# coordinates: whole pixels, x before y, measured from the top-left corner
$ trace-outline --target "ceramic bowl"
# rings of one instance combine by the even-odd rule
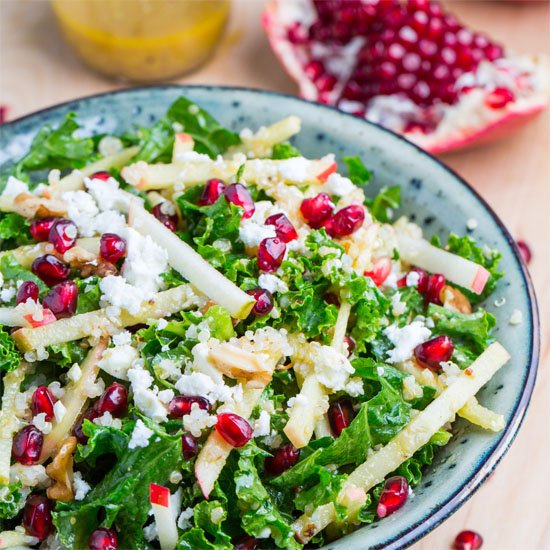
[[[237,131],[245,127],[256,128],[292,114],[298,115],[303,121],[303,129],[294,143],[307,157],[317,158],[328,153],[335,153],[337,157],[359,154],[374,173],[373,190],[384,185],[400,184],[404,206],[395,215],[407,214],[422,227],[427,236],[437,234],[445,238],[451,230],[461,235],[467,232],[466,220],[475,219],[478,223],[472,234],[480,243],[499,249],[503,256],[501,265],[506,274],[498,289],[485,306],[499,321],[494,335],[511,353],[511,361],[478,393],[481,403],[504,415],[507,425],[502,432],[495,434],[481,430],[459,419],[455,424],[455,435],[449,445],[442,449],[405,506],[385,520],[363,528],[325,547],[330,549],[404,548],[428,533],[460,507],[488,477],[510,446],[522,423],[534,385],[539,351],[539,328],[536,303],[531,281],[511,236],[494,212],[470,186],[441,162],[402,138],[378,126],[331,108],[292,97],[258,90],[204,86],[159,86],[114,92],[73,101],[41,111],[0,127],[0,163],[17,157],[25,150],[36,131],[45,123],[57,124],[68,111],[75,111],[88,134],[129,130],[135,125],[151,125],[179,95],[185,95],[209,111],[225,125]],[[523,323],[513,326],[508,322],[515,309],[522,311]],[[495,301],[503,298],[506,304],[496,308]]]

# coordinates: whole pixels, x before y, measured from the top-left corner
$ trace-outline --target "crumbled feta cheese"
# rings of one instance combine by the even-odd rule
[[[126,229],[127,224],[123,215],[113,210],[108,210],[98,214],[94,219],[93,228],[94,232],[99,234],[110,233],[114,233],[118,235],[123,235]]]
[[[349,381],[345,386],[344,391],[349,395],[353,397],[357,397],[364,394],[363,380],[358,377],[353,377]]]
[[[192,372],[189,374],[184,374],[175,384],[176,389],[183,395],[188,395],[192,396],[197,395],[205,397],[212,403],[219,401],[223,402],[227,400],[231,397],[231,389],[222,382],[217,383],[209,376],[200,372]]]
[[[85,178],[84,183],[89,193],[97,203],[98,206],[101,211],[113,210],[118,211],[126,211],[128,208],[131,197],[131,195],[120,190],[118,181],[114,178],[110,178],[106,181],[98,179]]]
[[[89,484],[83,479],[81,472],[75,471],[73,478],[73,488],[75,495],[75,500],[79,501],[84,499],[87,494],[91,488]]]
[[[207,342],[211,337],[209,324],[205,321],[201,321],[198,325],[191,324],[186,331],[185,336],[187,339],[191,339],[198,340],[201,342]]]
[[[118,429],[122,429],[122,421],[118,418],[113,418],[110,412],[106,411],[103,415],[93,420],[94,424],[105,427],[112,427]]]
[[[447,386],[449,386],[457,380],[460,376],[462,372],[460,368],[452,361],[447,361],[443,362],[439,362],[443,372],[439,376],[440,380]]]
[[[211,415],[205,410],[200,408],[198,404],[194,403],[191,408],[190,415],[183,415],[183,422],[184,430],[191,433],[195,437],[200,437],[202,431],[215,425],[217,420],[216,415]]]
[[[280,434],[279,434],[274,430],[267,436],[263,437],[262,442],[267,446],[273,449],[279,448],[282,444],[283,440]]]
[[[309,400],[307,396],[300,393],[295,396],[290,398],[287,402],[287,407],[292,407],[296,405],[301,405],[299,406],[307,407],[309,404]]]
[[[282,179],[297,182],[307,181],[309,176],[308,171],[309,165],[309,161],[301,156],[287,159],[280,163],[279,169],[279,173]]]
[[[178,528],[185,530],[189,529],[191,526],[191,522],[189,521],[193,516],[193,508],[189,507],[188,508],[181,512],[180,516],[178,517],[177,524]]]
[[[239,238],[247,248],[254,248],[259,246],[260,242],[266,238],[276,237],[276,232],[274,226],[270,225],[261,225],[249,219],[243,219],[239,228]]]
[[[113,335],[112,338],[113,344],[116,346],[121,346],[132,343],[131,342],[131,340],[132,336],[130,332],[126,330],[125,330]]]
[[[175,395],[173,390],[169,389],[165,389],[158,392],[158,397],[161,403],[166,404],[170,403],[174,397]]]
[[[101,300],[106,302],[117,308],[122,308],[135,315],[139,310],[142,303],[151,297],[151,293],[146,292],[143,288],[129,284],[122,276],[109,275],[101,279],[99,286],[102,293]]]
[[[383,376],[385,374],[385,370],[384,367],[380,366],[379,366],[376,368],[378,376]]]
[[[56,381],[52,381],[48,386],[48,388],[52,394],[56,399],[61,399],[64,395],[65,391],[64,390],[61,386],[60,382]]]
[[[98,397],[102,394],[105,389],[105,382],[100,377],[95,383],[88,386],[84,388],[84,392],[87,397],[91,399]]]
[[[478,226],[478,222],[475,218],[471,218],[467,220],[466,225],[467,229],[472,231],[476,229]]]
[[[155,366],[155,372],[162,380],[169,379],[175,380],[178,379],[182,376],[182,372],[179,363],[172,359],[162,358]],[[161,350],[164,351],[169,351],[167,350]]]
[[[141,419],[138,419],[133,430],[128,446],[129,449],[133,449],[139,447],[148,447],[150,437],[154,434],[153,430],[149,429],[143,422]]]
[[[70,381],[75,382],[77,382],[80,378],[82,376],[82,372],[78,364],[74,363],[67,373],[67,377]]]
[[[133,361],[139,357],[139,352],[129,344],[122,344],[105,350],[100,361],[98,363],[98,367],[117,379],[127,380],[127,371],[132,365]]]
[[[56,401],[54,405],[54,413],[55,419],[57,423],[61,422],[61,421],[66,413],[66,408],[62,402],[60,401]]]
[[[417,287],[420,279],[420,274],[416,271],[411,271],[407,273],[406,278],[406,286],[409,287]]]
[[[160,319],[159,319],[156,326],[158,330],[162,330],[166,328],[168,326],[168,322],[166,319],[162,318]]]
[[[350,179],[339,174],[333,172],[328,178],[322,190],[330,195],[335,195],[341,197],[345,196],[354,191],[356,187]]]
[[[29,189],[28,184],[20,180],[13,176],[9,176],[3,191],[1,194],[2,197],[10,198],[14,198],[18,195],[22,193],[28,193]]]
[[[50,421],[46,421],[46,413],[42,412],[34,416],[31,423],[38,429],[43,433],[46,434],[50,433],[52,429],[52,425]]]
[[[144,537],[148,542],[152,542],[158,538],[158,531],[157,527],[156,522],[152,522],[152,523],[144,527],[143,526],[143,531]]]
[[[258,279],[258,283],[260,287],[272,293],[279,292],[284,293],[289,291],[288,287],[284,281],[278,277],[274,275],[265,273],[267,274],[261,274]]]
[[[384,333],[393,345],[394,349],[388,350],[387,354],[389,363],[397,363],[402,362],[408,359],[412,356],[414,348],[428,339],[431,333],[429,329],[422,323],[418,321],[413,322],[400,328],[396,325],[391,325],[384,329]]]
[[[254,428],[253,437],[259,437],[269,435],[270,431],[270,416],[268,412],[262,409],[258,418],[254,422]]]
[[[407,307],[406,303],[400,300],[401,296],[399,292],[393,294],[391,299],[392,315],[396,317],[402,315],[407,311]]]
[[[90,194],[81,190],[76,191],[68,191],[62,194],[62,199],[67,205],[67,212],[68,216],[78,227],[80,235],[84,237],[90,237],[94,235],[95,231],[95,218],[98,214],[99,210],[94,200]]]
[[[319,382],[329,389],[336,391],[340,391],[344,390],[349,378],[355,371],[351,365],[348,358],[331,346],[323,346],[313,341],[310,346],[309,358],[313,366],[315,375]]]
[[[509,320],[509,324],[512,325],[518,325],[522,323],[523,319],[523,315],[521,311],[517,309],[515,309],[512,314]]]
[[[131,368],[127,372],[127,376],[130,381],[134,392],[145,389],[149,389],[153,383],[153,378],[151,374],[141,366],[140,367],[135,361]]]
[[[165,422],[167,419],[167,411],[165,406],[160,400],[154,390],[148,389],[141,389],[134,392],[134,402],[138,409],[151,419],[157,422]]]
[[[9,288],[2,289],[0,292],[0,300],[3,302],[9,302],[15,297],[16,293],[16,288],[14,287],[7,287]]]

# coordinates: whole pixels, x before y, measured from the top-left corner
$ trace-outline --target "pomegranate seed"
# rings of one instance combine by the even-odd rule
[[[257,255],[258,265],[261,270],[267,272],[274,272],[279,268],[284,258],[286,251],[286,245],[280,238],[276,237],[264,239],[260,242]]]
[[[177,228],[178,220],[179,220],[175,206],[172,202],[168,201],[164,201],[160,203],[153,207],[152,212],[153,216],[158,220],[166,227],[171,231],[175,232]]]
[[[43,307],[50,310],[58,319],[62,318],[71,317],[76,312],[78,297],[78,286],[71,280],[67,280],[53,286],[48,294],[43,298],[42,303]]]
[[[329,304],[333,305],[337,307],[340,307],[340,300],[337,294],[333,293],[326,293],[324,296],[324,300]]]
[[[288,218],[284,213],[279,213],[268,217],[265,221],[265,225],[274,225],[276,234],[285,244],[298,238],[298,234],[296,230]]]
[[[425,289],[423,293],[425,294],[425,299],[427,303],[441,304],[440,295],[442,289],[445,285],[446,281],[444,276],[440,274],[434,274],[429,276],[427,280]]]
[[[273,302],[273,298],[271,292],[265,289],[261,288],[257,288],[246,291],[249,295],[253,296],[256,302],[252,310],[252,313],[257,316],[261,316],[269,314],[272,310],[274,306]]]
[[[31,223],[29,229],[31,234],[34,239],[43,242],[48,241],[51,229],[54,224],[59,218],[50,216],[51,217],[46,217],[34,219]]]
[[[420,366],[435,371],[439,371],[441,368],[440,363],[443,361],[449,361],[454,351],[454,345],[450,337],[446,335],[442,335],[415,346],[414,353],[415,357]]]
[[[523,258],[526,264],[529,264],[532,258],[532,253],[529,246],[528,246],[526,242],[522,240],[517,240],[516,243]]]
[[[358,205],[351,205],[344,208],[335,213],[330,220],[331,223],[326,228],[329,235],[333,237],[342,237],[349,236],[360,228],[363,224],[365,217],[364,207]]]
[[[253,429],[246,419],[234,413],[220,413],[217,417],[216,429],[223,439],[228,443],[234,447],[243,447],[252,437],[253,433]]]
[[[215,203],[218,199],[224,192],[226,188],[225,184],[222,180],[216,179],[211,179],[207,181],[202,194],[199,200],[198,204],[201,206],[211,205]]]
[[[500,109],[504,107],[509,103],[515,101],[515,96],[513,92],[506,88],[500,87],[494,89],[485,96],[485,104],[489,107],[493,109]]]
[[[106,181],[112,177],[110,173],[106,171],[97,171],[90,176],[90,179],[94,180],[95,179],[103,181]]]
[[[38,257],[34,260],[31,266],[31,271],[50,287],[67,279],[70,273],[70,267],[56,257],[50,254]]]
[[[90,550],[117,550],[118,546],[118,541],[116,533],[113,529],[99,528],[91,533],[88,544]]]
[[[243,185],[239,183],[232,183],[224,189],[224,194],[227,201],[243,208],[244,209],[243,218],[250,218],[253,214],[255,210],[254,202],[248,189]]]
[[[47,386],[39,386],[32,395],[31,406],[33,417],[41,413],[45,413],[45,420],[50,421],[54,416],[54,405],[55,399]]]
[[[22,522],[25,529],[28,534],[37,538],[41,541],[47,538],[53,531],[53,525],[51,512],[53,508],[53,502],[44,496],[36,495],[30,495],[27,499],[24,509]]]
[[[321,193],[312,198],[304,199],[300,207],[300,210],[303,216],[310,226],[314,228],[319,228],[323,222],[331,216],[334,206],[332,203],[329,195],[325,193]]]
[[[109,412],[113,417],[121,417],[126,414],[128,406],[128,392],[126,387],[120,383],[114,382],[106,389],[94,406],[94,408],[97,412],[99,416],[103,415],[105,412]]]
[[[38,302],[39,293],[39,289],[35,282],[29,281],[24,281],[20,286],[17,292],[16,299],[16,304],[25,303],[29,298],[34,302]]]
[[[373,269],[370,271],[365,273],[364,275],[370,277],[376,286],[381,286],[388,277],[391,271],[392,266],[390,258],[382,257],[374,261]]]
[[[347,354],[348,356],[352,354],[356,347],[356,343],[351,337],[346,335],[344,338],[344,342],[347,350]]]
[[[183,396],[175,396],[168,405],[168,412],[172,418],[181,418],[186,415],[190,415],[193,404],[197,404],[200,409],[210,411],[211,405],[209,401],[205,397],[199,396]]]
[[[403,506],[408,498],[409,490],[409,486],[405,478],[401,476],[395,476],[386,480],[384,487],[379,499],[377,507],[377,513],[378,517],[383,518],[391,514]]]
[[[259,547],[259,540],[250,536],[246,536],[239,539],[233,546],[233,550],[257,550]]]
[[[50,243],[52,243],[56,251],[62,254],[71,248],[75,245],[78,233],[76,225],[70,220],[59,218],[51,227],[48,239]]]
[[[455,538],[453,546],[454,550],[478,550],[482,547],[483,543],[483,539],[480,534],[474,531],[468,530],[464,530],[459,533]]]
[[[287,470],[293,466],[298,462],[300,455],[300,450],[296,448],[293,445],[289,444],[281,447],[273,452],[273,456],[266,458],[264,466],[267,472],[272,475],[277,475]]]
[[[112,233],[104,233],[100,239],[100,257],[106,261],[115,264],[126,254],[126,243],[119,235]]]
[[[184,433],[182,436],[182,453],[184,457],[189,460],[195,456],[198,452],[199,448],[198,443],[195,437],[188,433]]]
[[[331,428],[336,437],[340,436],[343,430],[348,427],[353,419],[354,414],[352,405],[350,401],[346,399],[345,399],[331,403],[328,410],[328,417]]]
[[[33,425],[29,424],[23,428],[14,436],[12,444],[12,455],[16,461],[23,465],[29,465],[36,464],[39,459],[43,444],[43,433]]]
[[[72,433],[77,439],[78,443],[85,445],[88,440],[88,436],[85,435],[82,430],[84,420],[86,419],[91,422],[95,419],[101,416],[94,408],[89,408],[77,422],[74,427]]]

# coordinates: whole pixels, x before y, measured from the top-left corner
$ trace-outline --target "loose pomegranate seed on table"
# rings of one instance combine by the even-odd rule
[[[51,227],[48,238],[49,242],[53,245],[56,251],[62,254],[74,246],[76,243],[78,232],[76,225],[72,221],[62,218],[58,218]]]
[[[184,457],[189,460],[191,459],[198,453],[199,447],[197,440],[195,437],[188,433],[184,433],[182,436],[182,453]]]
[[[222,180],[213,178],[207,181],[201,196],[198,202],[199,206],[206,206],[214,204],[218,199],[224,192],[226,188],[225,184]]]
[[[274,225],[276,234],[284,243],[290,242],[298,238],[298,234],[292,223],[284,213],[280,213],[269,216],[265,221],[265,225]]]
[[[428,277],[424,293],[426,302],[441,305],[441,301],[440,297],[441,291],[446,284],[446,280],[444,276],[440,274],[433,274]]]
[[[273,302],[273,298],[272,294],[268,290],[261,288],[254,288],[245,292],[253,297],[257,301],[252,309],[252,313],[257,316],[261,316],[266,315],[271,312],[274,306]]]
[[[339,238],[351,235],[362,226],[365,218],[365,212],[363,207],[359,205],[350,205],[336,212],[332,217],[327,220],[328,224],[325,226],[328,234],[333,237],[339,237]]]
[[[199,396],[183,396],[176,396],[169,402],[168,409],[169,415],[173,418],[180,418],[191,413],[192,406],[195,404],[202,410],[210,411],[211,405],[209,401],[205,397]]]
[[[36,240],[43,242],[48,241],[51,229],[54,224],[59,218],[51,216],[47,217],[37,218],[31,221],[29,229],[32,237]]]
[[[334,206],[329,195],[325,193],[320,193],[314,197],[303,200],[300,209],[302,215],[311,227],[316,228],[321,227],[322,223],[330,217],[333,211]]]
[[[50,422],[54,417],[54,407],[55,399],[51,392],[47,386],[39,386],[33,393],[31,401],[31,408],[33,416],[41,413],[45,413],[45,420]]]
[[[393,513],[404,505],[408,497],[409,491],[409,486],[406,479],[401,476],[395,476],[386,480],[384,487],[378,501],[377,510],[378,517],[383,518]]]
[[[172,232],[176,231],[178,222],[178,217],[175,205],[169,201],[164,201],[154,206],[152,210],[152,214],[164,225]]]
[[[279,268],[284,258],[286,251],[286,246],[284,242],[277,237],[262,239],[258,247],[257,259],[260,270],[267,272],[274,272]]]
[[[51,254],[47,254],[37,258],[32,262],[31,269],[33,273],[49,286],[52,286],[63,281],[69,277],[70,271],[70,266],[66,264]]]
[[[41,431],[33,425],[29,424],[17,432],[13,438],[12,447],[12,457],[18,462],[23,465],[30,465],[38,463],[43,444],[43,435]]]
[[[118,550],[118,540],[116,532],[112,529],[102,528],[98,528],[93,531],[90,536],[88,544],[90,550]]]
[[[90,179],[97,179],[102,181],[106,181],[112,177],[110,173],[106,171],[97,171],[90,176]]]
[[[243,208],[244,209],[243,218],[250,218],[253,214],[255,210],[254,202],[248,189],[243,185],[239,183],[232,183],[224,189],[224,194],[227,201]]]
[[[347,399],[343,399],[331,403],[327,413],[328,419],[333,432],[336,437],[340,436],[343,430],[349,426],[353,420],[354,414],[353,408],[351,402]]]
[[[126,250],[127,248],[125,240],[116,234],[112,233],[104,233],[100,239],[100,257],[106,261],[115,264],[126,254]]]
[[[479,550],[483,545],[483,539],[480,534],[474,531],[470,530],[461,531],[455,538],[453,545],[454,550]]]
[[[416,346],[414,350],[414,355],[416,360],[420,366],[429,369],[433,371],[437,371],[441,370],[440,362],[449,361],[454,351],[454,345],[452,339],[446,335],[440,335]]]
[[[530,248],[525,241],[521,240],[517,240],[516,243],[524,260],[526,264],[529,264],[532,258],[532,253]]]
[[[107,412],[108,412],[114,417],[120,417],[126,414],[128,406],[128,391],[125,386],[114,381],[103,393],[94,406],[94,408],[100,416]]]
[[[46,539],[53,531],[52,511],[53,507],[53,502],[44,496],[38,495],[30,495],[27,499],[23,512],[23,518],[22,520],[23,526],[28,534],[37,538],[41,541]]]
[[[277,475],[287,470],[293,466],[298,462],[300,455],[300,450],[295,447],[291,444],[287,444],[273,451],[273,456],[266,457],[264,465],[267,472],[272,475]]]
[[[43,307],[49,309],[58,319],[63,318],[70,317],[75,314],[78,300],[78,286],[71,280],[67,280],[53,286],[47,295],[43,298],[42,303]]]
[[[232,446],[238,448],[243,446],[252,438],[253,430],[248,421],[239,415],[232,413],[220,413],[217,417],[216,429],[223,439]]]
[[[376,286],[382,285],[386,280],[390,274],[392,266],[390,258],[382,257],[384,258],[379,258],[374,261],[373,269],[369,272],[365,272],[364,275],[370,277]]]
[[[16,304],[25,303],[29,299],[37,303],[39,296],[39,289],[35,282],[29,281],[24,281],[20,286],[17,292],[16,297]]]

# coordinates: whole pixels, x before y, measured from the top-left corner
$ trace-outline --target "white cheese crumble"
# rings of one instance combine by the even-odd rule
[[[292,407],[296,405],[300,405],[306,408],[309,404],[309,400],[307,396],[300,393],[295,396],[290,398],[287,402],[287,407]]]
[[[183,415],[183,422],[184,430],[191,433],[195,437],[200,437],[202,431],[215,425],[217,421],[217,417],[215,415],[211,415],[205,410],[200,408],[198,404],[194,403],[191,408],[190,415]]]
[[[117,418],[113,418],[110,412],[106,411],[103,415],[93,420],[94,424],[105,427],[112,427],[118,429],[122,429],[122,421]]]
[[[420,274],[416,271],[410,271],[406,276],[406,286],[409,287],[417,287],[420,279]]]
[[[258,246],[263,239],[276,237],[276,232],[274,226],[270,225],[261,225],[249,219],[243,219],[239,228],[239,238],[247,248],[254,248]]]
[[[396,325],[391,325],[384,329],[384,333],[393,345],[395,349],[387,350],[388,360],[389,363],[399,363],[411,358],[415,347],[428,339],[431,333],[429,329],[422,323],[418,321],[413,322],[400,328]]]
[[[70,381],[75,382],[77,382],[80,378],[82,374],[82,372],[78,364],[76,363],[71,366],[67,373],[67,377]]]
[[[129,344],[122,344],[108,349],[104,352],[100,361],[98,363],[98,367],[117,379],[127,380],[127,372],[135,359],[139,358],[139,352]]]
[[[279,292],[284,293],[289,291],[288,287],[284,281],[278,277],[274,275],[270,274],[261,274],[258,279],[258,283],[260,287],[272,293]]]
[[[50,421],[46,421],[46,413],[42,412],[34,416],[31,423],[39,430],[44,434],[50,433],[52,429],[52,425]]]
[[[515,309],[509,319],[509,324],[514,326],[517,325],[521,324],[523,320],[523,316],[522,312],[518,309]]]
[[[100,280],[99,286],[102,293],[101,300],[106,302],[117,308],[122,308],[135,315],[139,310],[142,303],[148,299],[152,294],[145,292],[143,288],[129,284],[122,276],[109,275]],[[114,316],[117,316],[115,311],[113,311]]]
[[[258,437],[265,436],[270,434],[270,414],[266,410],[262,410],[258,418],[254,422],[253,428],[254,428],[253,436]]]
[[[66,413],[66,408],[62,402],[60,401],[56,401],[54,405],[54,413],[55,419],[57,423],[61,422],[61,421]]]
[[[29,193],[29,188],[27,184],[13,176],[9,176],[5,187],[1,195],[3,197],[15,198],[18,195],[22,193]]]
[[[83,500],[91,488],[89,484],[83,479],[81,472],[75,471],[73,478],[73,489],[75,494],[74,498],[78,501]]]
[[[180,513],[178,518],[177,523],[178,528],[185,530],[189,529],[191,526],[191,522],[189,521],[193,516],[193,508],[189,507]]]
[[[400,300],[401,296],[399,292],[393,294],[391,300],[392,312],[393,316],[397,317],[403,314],[407,311],[407,307],[406,303]]]
[[[90,237],[94,235],[95,231],[94,219],[99,214],[99,209],[90,194],[81,190],[76,191],[68,191],[62,194],[62,199],[67,205],[67,212],[68,216],[78,227],[80,235],[84,237]]]
[[[330,195],[342,197],[347,195],[355,191],[356,187],[350,179],[346,177],[344,177],[337,173],[332,173],[328,178],[322,190]]]
[[[232,393],[230,388],[222,382],[216,382],[209,376],[200,372],[192,372],[182,376],[175,384],[176,389],[180,392],[181,395],[196,396],[196,395],[206,397],[212,403],[218,401],[225,402],[231,397]]]
[[[139,447],[148,447],[150,437],[155,433],[145,425],[141,419],[138,419],[135,426],[128,444],[128,449],[133,449]]]
[[[168,322],[166,319],[162,318],[158,320],[156,327],[158,330],[162,330],[166,328],[168,326]]]

